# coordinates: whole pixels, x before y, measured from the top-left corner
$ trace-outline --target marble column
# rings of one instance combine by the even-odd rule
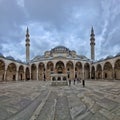
[[[38,65],[36,65],[36,78],[38,82]]]
[[[4,73],[4,82],[6,79],[6,74],[7,70],[5,70]]]
[[[18,71],[16,71],[16,81],[18,81]]]

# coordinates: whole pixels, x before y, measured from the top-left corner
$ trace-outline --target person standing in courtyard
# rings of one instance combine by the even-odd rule
[[[69,86],[71,86],[71,79],[69,79]]]
[[[85,87],[85,80],[83,78],[82,83],[83,87]]]
[[[76,77],[74,80],[74,84],[75,86]]]

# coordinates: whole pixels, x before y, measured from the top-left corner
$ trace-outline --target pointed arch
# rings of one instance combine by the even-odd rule
[[[73,79],[74,79],[74,66],[72,61],[68,61],[66,64],[66,68],[68,76],[68,78]]]
[[[7,82],[8,81],[13,81],[11,80],[15,81],[16,79],[16,74],[17,68],[15,63],[10,63],[7,68],[6,77]]]
[[[38,79],[41,80],[45,80],[46,76],[45,78],[45,66],[43,62],[40,62],[38,66]]]
[[[79,78],[80,80],[82,77],[82,63],[80,62],[76,62],[75,67],[75,78]]]
[[[30,72],[29,67],[26,67],[25,74],[26,80],[30,80]]]
[[[5,62],[2,60],[0,60],[0,81],[4,81],[4,77],[5,67]]]
[[[35,64],[32,64],[31,67],[31,79],[33,80],[37,80],[37,68]]]
[[[47,70],[48,68],[51,72],[52,71],[54,70],[54,66],[53,62],[49,61],[47,64]]]
[[[58,61],[56,64],[55,69],[56,73],[60,74],[65,73],[65,66],[63,62],[62,61]]]
[[[115,65],[114,69],[115,73],[114,75],[115,79],[119,79],[120,81],[120,59],[117,59],[115,62],[114,67]]]
[[[20,80],[24,80],[25,79],[24,74],[24,66],[22,65],[19,66],[18,75],[18,79]]]
[[[73,69],[74,67],[73,62],[72,61],[68,61],[66,64],[66,67],[70,69]]]
[[[92,66],[91,71],[91,79],[95,79],[95,68],[96,67]]]
[[[112,79],[113,77],[113,73],[112,64],[110,62],[106,62],[104,65],[103,70],[103,78],[106,79]]]
[[[55,73],[54,72],[54,65],[52,61],[48,61],[47,63],[46,70],[46,76],[45,76],[47,80],[50,80],[51,78],[51,74]]]
[[[89,63],[85,63],[84,66],[84,78],[86,79],[90,79],[90,67]]]
[[[102,67],[99,63],[96,67],[96,78],[98,79],[102,79]]]

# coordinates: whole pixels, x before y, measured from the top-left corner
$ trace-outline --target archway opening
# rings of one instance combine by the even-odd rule
[[[44,63],[40,62],[38,68],[38,79],[41,80],[46,80],[45,75],[45,71],[46,73],[45,68],[45,67]]]
[[[89,63],[85,63],[84,68],[84,78],[86,79],[90,79],[90,67]]]
[[[8,66],[6,74],[6,80],[15,81],[16,79],[16,72],[17,68],[15,64],[14,63],[10,63]]]
[[[28,67],[27,66],[25,74],[26,72],[25,76],[26,74],[26,80],[30,80],[30,71]]]
[[[32,64],[31,67],[31,78],[32,80],[36,80],[37,78],[37,69],[35,64]]]
[[[66,65],[67,75],[68,73],[68,78],[73,79],[74,79],[74,69],[73,62],[72,61],[68,61]]]
[[[103,73],[104,71],[104,79],[113,79],[113,71],[112,66],[110,62],[106,62],[104,66]]]
[[[115,79],[120,80],[120,59],[118,59],[115,63],[114,67],[115,66],[114,70],[115,68],[114,72],[115,71],[114,75]]]
[[[55,73],[54,72],[54,66],[53,62],[49,61],[47,64],[47,68],[46,72],[47,70],[46,75],[47,79],[50,80],[51,78],[51,74]]]
[[[56,72],[59,74],[63,74],[65,69],[64,64],[62,61],[58,61],[56,64],[56,68],[55,66],[56,70]]]
[[[96,70],[96,79],[102,79],[102,66],[99,64],[98,63]]]
[[[0,60],[0,81],[4,81],[4,75],[5,69],[5,65],[4,61]]]
[[[19,67],[18,74],[18,79],[20,80],[24,80],[24,76],[23,78],[24,74],[24,67],[22,65]]]
[[[82,77],[82,63],[81,62],[77,62],[75,66],[75,78],[81,79]]]
[[[92,66],[91,75],[91,79],[95,79],[95,68],[96,67]]]

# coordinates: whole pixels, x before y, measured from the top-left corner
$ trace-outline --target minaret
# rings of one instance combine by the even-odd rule
[[[29,63],[30,59],[30,39],[29,36],[30,38],[29,31],[28,27],[27,26],[26,35],[26,63]]]
[[[95,60],[95,36],[93,27],[92,27],[90,36],[90,40],[91,50],[91,59],[94,60]]]

